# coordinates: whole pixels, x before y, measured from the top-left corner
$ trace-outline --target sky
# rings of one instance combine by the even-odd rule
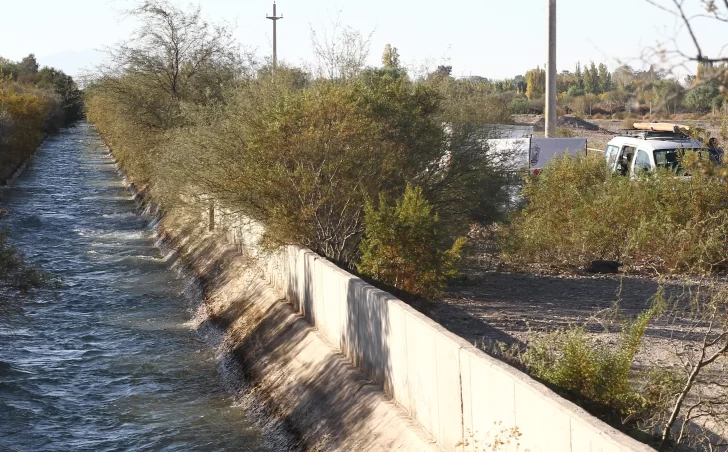
[[[278,22],[278,59],[299,65],[312,60],[311,29],[332,31],[335,21],[372,37],[369,64],[378,66],[384,45],[389,43],[398,49],[402,62],[414,72],[442,64],[451,65],[455,76],[478,75],[495,79],[513,77],[537,66],[543,67],[546,59],[547,0],[463,0],[459,1],[369,0],[278,0],[277,9],[284,18]],[[0,17],[0,56],[16,61],[33,52],[40,64],[55,66],[74,76],[100,63],[104,59],[103,49],[130,37],[136,26],[132,19],[124,18],[123,10],[134,5],[136,0],[26,0],[4,3]],[[573,70],[577,61],[603,63],[613,69],[623,62],[637,67],[646,67],[642,52],[676,36],[676,19],[651,5],[645,0],[558,0],[557,70]],[[272,0],[199,0],[204,16],[211,21],[225,21],[235,27],[235,36],[241,44],[262,59],[271,53],[272,23],[264,17],[272,12]],[[727,26],[705,21],[695,27],[707,55],[716,55],[725,43]],[[680,47],[694,53],[685,30],[677,33]],[[190,5],[188,0],[171,0],[177,5]],[[724,37],[722,43],[716,42],[716,37]],[[696,5],[700,0],[685,0]],[[683,75],[687,69],[678,69]]]

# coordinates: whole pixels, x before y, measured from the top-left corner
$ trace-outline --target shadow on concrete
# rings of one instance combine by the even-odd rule
[[[382,403],[379,388],[349,363],[343,353],[329,352],[319,361],[310,346],[313,333],[321,337],[305,319],[310,320],[313,306],[313,279],[306,278],[305,297],[301,300],[272,299],[270,286],[262,279],[258,278],[248,283],[224,311],[213,316],[210,321],[230,334],[230,342],[235,344],[229,351],[239,364],[245,379],[255,385],[256,393],[275,416],[284,421],[287,429],[297,438],[301,449],[328,450],[340,450],[344,445],[344,440],[364,432],[376,405]],[[368,353],[387,361],[387,351],[380,339],[386,333],[386,326],[376,321],[377,315],[372,311],[367,329],[374,339],[365,343],[359,337],[347,336],[347,340],[356,347],[367,347]],[[285,388],[287,403],[280,405],[280,388]],[[352,321],[358,319],[358,310],[349,314]],[[218,278],[235,277],[222,271]],[[287,367],[292,359],[298,362],[293,368]],[[306,268],[306,272],[312,274],[314,268]]]

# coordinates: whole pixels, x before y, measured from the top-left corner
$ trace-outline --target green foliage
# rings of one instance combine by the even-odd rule
[[[539,67],[533,70],[528,71],[525,75],[527,85],[526,94],[529,100],[540,99],[545,95],[546,79],[545,71]]]
[[[510,110],[512,114],[529,114],[529,103],[527,98],[521,97],[514,97],[510,105]]]
[[[0,80],[0,183],[4,183],[24,160],[32,154],[47,134],[56,130],[61,116],[61,110],[60,101],[54,93],[28,85],[24,85],[16,82]]]
[[[72,78],[61,71],[54,68],[45,67],[40,70],[34,55],[30,54],[20,62],[13,62],[4,58],[0,57],[0,80],[7,84],[15,82],[29,92],[35,88],[44,91],[43,96],[58,97],[58,108],[52,111],[46,122],[47,131],[54,131],[61,127],[68,127],[79,120],[83,119],[83,100],[81,92]]]
[[[61,71],[53,68],[44,67],[37,73],[39,78],[36,84],[39,88],[43,88],[52,90],[58,95],[60,99],[63,116],[61,120],[63,127],[67,127],[84,118],[83,95],[72,78]]]
[[[720,95],[718,87],[711,83],[706,83],[708,84],[699,85],[689,90],[685,98],[686,105],[695,110],[695,111],[706,112],[710,110],[712,106],[713,99]]]
[[[586,402],[590,408],[601,414],[610,414],[612,410],[618,413],[621,421],[630,425],[646,424],[665,409],[673,399],[680,382],[679,375],[663,369],[645,372],[632,370],[633,362],[638,351],[650,320],[660,312],[656,307],[640,314],[636,319],[623,321],[620,341],[614,346],[594,341],[582,326],[554,331],[534,338],[516,359],[532,375]]]
[[[400,68],[400,59],[398,50],[396,47],[392,47],[391,44],[387,44],[383,52],[382,59],[382,64],[383,68],[387,69],[392,68]]]
[[[456,265],[465,242],[465,238],[460,238],[448,249],[442,250],[442,244],[446,237],[445,232],[438,226],[438,218],[419,187],[414,188],[408,185],[401,200],[397,201],[395,206],[388,205],[385,197],[381,196],[378,208],[368,201],[365,210],[366,234],[361,243],[361,262],[357,267],[359,271],[389,285],[410,293],[430,298],[440,295],[448,279],[458,274]]]
[[[538,176],[530,178],[522,193],[528,205],[513,216],[504,245],[506,258],[517,264],[537,263],[558,267],[575,268],[588,265],[594,259],[620,260],[629,268],[665,273],[724,271],[728,231],[728,212],[725,208],[725,201],[728,197],[728,188],[721,178],[724,170],[715,168],[708,160],[697,153],[685,154],[682,165],[692,178],[676,177],[674,172],[664,170],[632,180],[625,177],[608,175],[601,155],[555,158]]]
[[[32,289],[37,288],[54,286],[57,282],[51,276],[35,267],[26,263],[24,257],[9,243],[6,231],[0,231],[0,288],[15,290],[26,293]]]
[[[194,209],[211,195],[223,205],[264,224],[266,245],[300,244],[352,269],[360,260],[360,242],[365,232],[366,199],[397,199],[408,185],[417,186],[439,219],[437,230],[439,240],[453,239],[468,230],[473,222],[488,222],[503,218],[509,201],[502,157],[489,150],[486,143],[491,123],[510,122],[510,96],[500,96],[466,81],[456,81],[444,71],[425,81],[413,81],[399,65],[396,49],[388,48],[383,67],[362,69],[345,54],[343,63],[335,61],[340,44],[358,56],[357,36],[343,43],[320,43],[318,49],[325,60],[327,77],[315,77],[293,66],[230,66],[224,39],[207,42],[207,46],[223,46],[193,74],[184,71],[197,53],[188,51],[178,85],[160,84],[176,61],[148,64],[173,53],[166,51],[178,44],[162,39],[181,27],[202,36],[216,27],[198,24],[199,10],[183,11],[162,2],[153,2],[175,19],[163,26],[170,31],[153,39],[143,32],[133,47],[122,47],[111,53],[117,56],[114,67],[87,89],[87,114],[110,145],[119,161],[137,184],[147,184],[164,205]],[[144,8],[137,13],[147,23],[158,23],[157,13]]]

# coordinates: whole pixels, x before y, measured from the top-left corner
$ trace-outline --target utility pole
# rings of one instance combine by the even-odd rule
[[[273,21],[273,68],[277,68],[277,35],[276,24],[277,20],[282,19],[284,16],[276,16],[276,4],[274,0],[273,7],[273,15],[271,16],[266,15],[266,18]]]
[[[556,137],[557,121],[556,96],[556,79],[557,75],[556,68],[556,0],[548,0],[548,59],[546,77],[546,93],[545,116],[545,136],[548,138]]]

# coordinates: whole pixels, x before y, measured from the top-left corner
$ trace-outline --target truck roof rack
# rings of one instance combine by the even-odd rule
[[[691,138],[679,129],[673,132],[645,130],[629,129],[622,129],[619,134],[622,136],[627,136],[647,140],[684,140]]]

